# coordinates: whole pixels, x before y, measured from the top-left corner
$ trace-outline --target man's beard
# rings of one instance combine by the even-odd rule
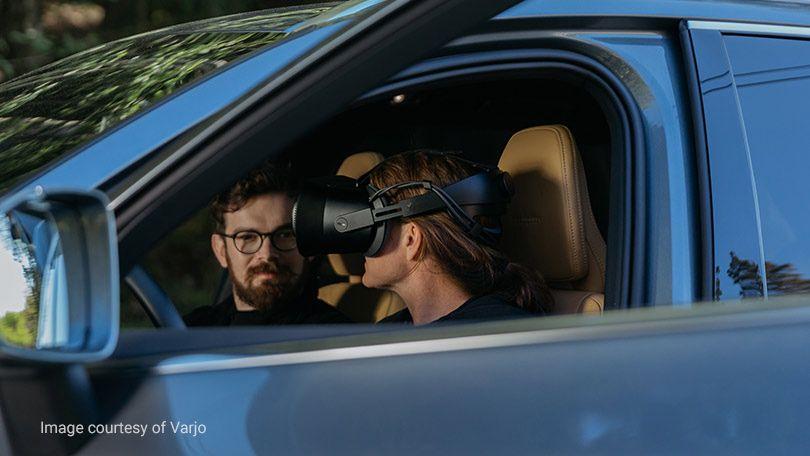
[[[303,280],[308,271],[308,265],[304,264],[304,269],[300,275],[296,274],[286,266],[267,262],[252,267],[247,270],[246,278],[244,283],[240,282],[234,275],[230,267],[229,273],[235,295],[245,303],[257,311],[264,312],[282,307],[300,294]],[[266,279],[253,286],[255,276],[262,273],[275,273],[276,277],[272,280]]]

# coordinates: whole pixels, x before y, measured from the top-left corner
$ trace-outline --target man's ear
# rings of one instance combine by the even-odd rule
[[[416,224],[412,222],[409,222],[402,225],[401,241],[405,248],[406,258],[409,261],[417,261],[421,260],[420,256],[421,252],[421,246],[424,239],[422,229]]]
[[[221,236],[217,234],[211,234],[211,246],[212,250],[221,266],[226,269],[228,265],[227,263],[225,239]]]

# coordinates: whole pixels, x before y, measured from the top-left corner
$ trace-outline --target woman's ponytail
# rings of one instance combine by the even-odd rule
[[[501,272],[496,276],[493,291],[516,303],[519,307],[529,312],[543,314],[549,314],[553,307],[553,298],[540,274],[518,263],[508,262]]]

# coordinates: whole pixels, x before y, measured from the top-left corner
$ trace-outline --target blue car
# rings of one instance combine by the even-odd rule
[[[797,1],[368,0],[292,6],[175,26],[101,45],[0,85],[0,454],[252,454],[801,453],[810,448],[810,365],[803,364],[810,342],[810,241],[810,101],[810,5]],[[467,158],[510,171],[516,190],[502,245],[511,258],[540,272],[552,288],[554,316],[417,327],[375,323],[401,308],[401,301],[364,288],[349,256],[331,255],[320,270],[318,295],[357,323],[338,325],[186,328],[184,314],[219,301],[230,290],[226,275],[211,258],[206,207],[211,198],[266,161],[288,157],[309,177],[359,171],[368,156],[386,157],[411,148],[461,150]]]

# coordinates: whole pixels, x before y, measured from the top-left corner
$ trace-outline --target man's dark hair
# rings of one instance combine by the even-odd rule
[[[268,162],[251,172],[245,177],[238,181],[231,187],[215,196],[210,205],[211,213],[216,225],[216,230],[221,231],[225,229],[224,213],[238,211],[252,198],[269,193],[281,192],[293,198],[297,196],[299,188],[299,182],[290,163],[272,163]]]

